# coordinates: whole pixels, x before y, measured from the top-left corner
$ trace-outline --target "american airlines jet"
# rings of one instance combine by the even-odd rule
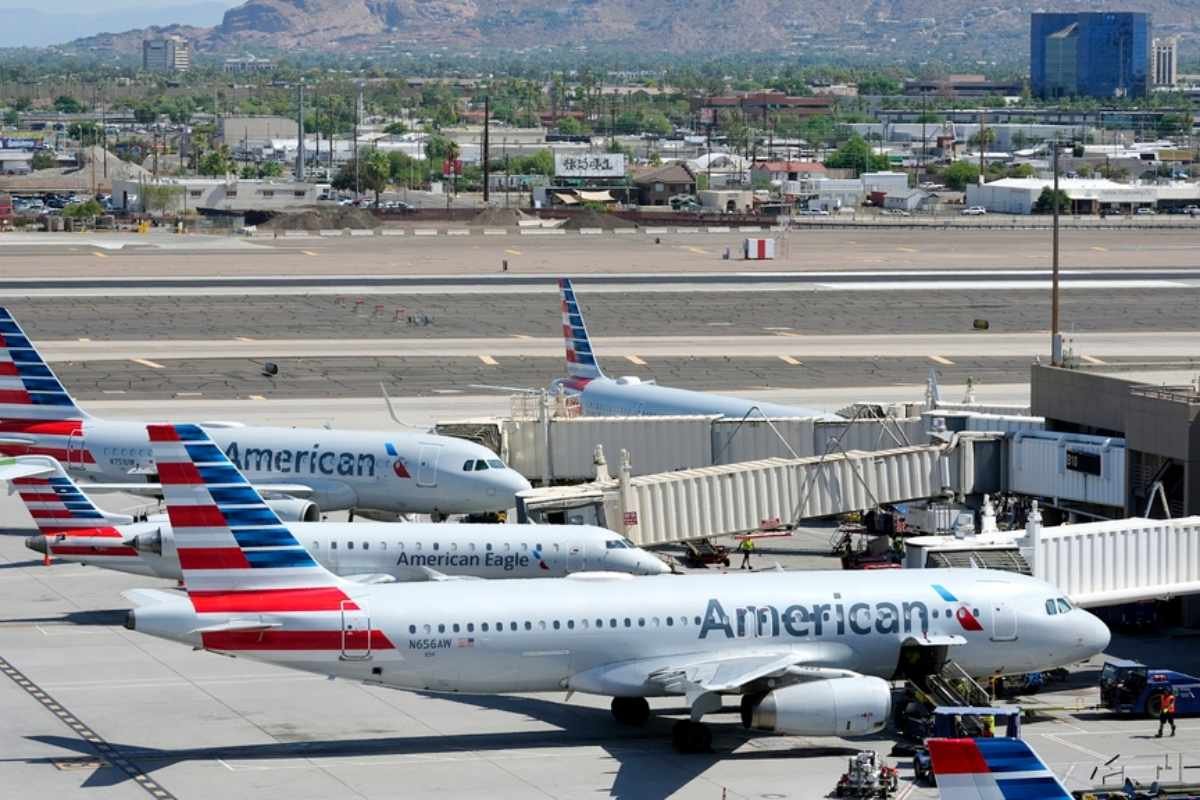
[[[552,393],[561,392],[579,399],[584,414],[592,416],[693,415],[719,415],[739,419],[747,416],[777,418],[812,417],[825,420],[844,420],[840,417],[824,410],[756,401],[704,392],[662,386],[631,376],[612,378],[606,376],[599,367],[571,281],[559,278],[563,331],[566,347],[567,378],[554,380],[549,388]]]
[[[364,516],[389,521],[408,513],[452,514],[501,511],[514,506],[516,493],[530,487],[528,481],[486,448],[466,440],[425,433],[365,431],[248,426],[232,423],[209,423],[209,430],[231,461],[271,495],[273,507],[287,518],[315,522],[321,510],[354,509]],[[158,493],[144,422],[103,420],[86,413],[75,402],[8,311],[0,307],[0,455],[42,454],[56,457],[73,474],[90,479],[94,489],[122,490],[141,494]]]
[[[356,581],[377,583],[462,577],[507,579],[559,577],[580,572],[616,572],[636,574],[663,574],[671,571],[662,560],[609,530],[585,525],[506,525],[417,523],[399,524],[367,523],[291,522],[287,526],[319,563],[334,573]],[[48,456],[24,456],[0,460],[0,480],[12,483],[41,533],[26,539],[27,548],[66,561],[95,565],[120,571],[177,580],[183,578],[172,528],[164,514],[137,523],[131,517],[103,512],[71,479],[56,460]]]
[[[1110,632],[1102,622],[1081,608],[1050,616],[1046,601],[1061,595],[1054,587],[1025,575],[981,570],[900,570],[868,573],[824,572],[592,578],[577,576],[545,581],[476,581],[365,585],[340,579],[319,565],[197,425],[154,425],[148,428],[188,593],[132,589],[127,628],[224,654],[402,689],[486,693],[574,691],[610,696],[616,719],[639,724],[649,716],[648,696],[682,696],[691,716],[674,727],[673,742],[682,751],[706,750],[712,739],[701,718],[720,709],[724,695],[740,697],[743,724],[749,728],[791,735],[850,736],[873,734],[885,726],[890,712],[890,678],[903,670],[934,669],[948,656],[974,676],[1048,669],[1091,657],[1107,647]]]

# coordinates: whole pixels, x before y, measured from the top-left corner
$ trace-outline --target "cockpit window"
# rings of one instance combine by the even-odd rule
[[[505,464],[501,460],[497,459],[490,459],[486,462],[491,468],[496,469],[506,469]]]
[[[631,546],[624,539],[618,539],[614,540],[606,540],[606,549],[625,549]]]
[[[488,465],[485,460],[479,459],[481,460],[476,460],[474,470],[479,471],[488,469]]]
[[[1070,611],[1072,607],[1069,603],[1065,598],[1058,598],[1057,601],[1058,608],[1061,613],[1066,613]]]
[[[1054,599],[1046,599],[1045,604],[1047,613],[1052,616],[1057,614],[1057,610],[1056,605]]]
[[[474,467],[474,463],[475,463],[474,459],[470,459],[465,462],[463,467],[463,471],[472,471]]]

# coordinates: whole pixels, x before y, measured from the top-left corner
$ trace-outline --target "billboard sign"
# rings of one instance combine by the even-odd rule
[[[555,154],[555,175],[559,177],[582,178],[617,178],[625,176],[625,155],[621,153],[611,154],[607,153],[595,154],[587,154],[573,155]]]

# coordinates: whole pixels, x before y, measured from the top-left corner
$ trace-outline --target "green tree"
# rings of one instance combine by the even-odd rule
[[[55,167],[57,163],[55,156],[47,150],[37,150],[33,155],[31,163],[32,169],[37,170],[49,169]]]
[[[80,142],[81,146],[91,146],[97,144],[101,137],[101,132],[98,125],[93,122],[72,123],[68,128],[68,136],[73,139]]]
[[[283,173],[283,165],[277,161],[266,161],[259,165],[258,170],[259,177],[264,178],[269,178],[280,177]]]
[[[402,135],[408,132],[408,127],[402,122],[397,121],[397,122],[390,123],[383,128],[384,132],[391,135]]]
[[[53,106],[56,111],[63,113],[81,113],[84,109],[83,105],[76,99],[68,95],[59,95],[53,102]]]
[[[175,210],[179,205],[178,199],[183,195],[184,187],[176,184],[147,184],[141,187],[142,195],[142,207],[149,213],[162,213]]]
[[[967,161],[956,161],[943,171],[942,177],[948,188],[957,191],[964,191],[967,186],[977,183],[980,175],[978,165]]]
[[[14,127],[20,124],[20,115],[18,111],[12,108],[10,108],[5,111],[4,118],[4,122],[6,125]]]
[[[203,175],[213,177],[222,176],[234,170],[228,147],[223,145],[219,148],[205,153],[199,162],[198,172]]]
[[[103,214],[103,208],[95,199],[90,199],[85,202],[70,204],[63,211],[64,217],[75,219],[92,219]]]
[[[578,119],[574,117],[565,117],[557,121],[557,128],[559,133],[565,135],[582,135],[585,131],[583,123]]]
[[[674,129],[666,115],[659,111],[650,111],[643,116],[642,121],[642,126],[643,131],[660,136],[665,136],[670,134]]]
[[[1055,191],[1051,186],[1044,187],[1035,204],[1033,209],[1036,214],[1053,213],[1056,195]],[[1060,189],[1057,193],[1057,202],[1060,213],[1070,212],[1071,204],[1066,192]]]
[[[426,158],[434,164],[439,164],[448,158],[451,148],[455,146],[453,142],[447,138],[439,134],[432,134],[427,137],[425,144],[425,150]]]
[[[856,134],[838,148],[825,162],[827,167],[838,169],[851,169],[860,172],[866,171],[885,170],[890,167],[890,162],[886,156],[874,153],[866,141]]]
[[[985,128],[970,137],[968,141],[969,146],[976,147],[980,146],[981,141],[984,142],[983,147],[985,149],[995,143],[997,136],[996,132],[994,128]]]
[[[387,187],[390,175],[390,162],[387,154],[376,149],[372,149],[363,160],[362,168],[360,176],[360,184],[364,189],[375,192],[375,205],[378,206],[380,201],[380,195]]]

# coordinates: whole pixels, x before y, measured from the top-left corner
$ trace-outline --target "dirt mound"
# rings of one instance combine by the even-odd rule
[[[517,209],[489,207],[473,217],[470,221],[470,225],[485,227],[507,228],[519,226],[520,222],[532,218]]]
[[[270,219],[258,225],[269,230],[295,230],[318,231],[324,229],[365,229],[379,227],[381,223],[369,210],[345,206],[323,208],[307,208],[301,211],[287,212],[275,212]]]
[[[599,228],[607,230],[618,228],[636,228],[637,224],[609,213],[601,213],[589,208],[575,214],[562,225],[562,229],[575,230],[583,228]]]

